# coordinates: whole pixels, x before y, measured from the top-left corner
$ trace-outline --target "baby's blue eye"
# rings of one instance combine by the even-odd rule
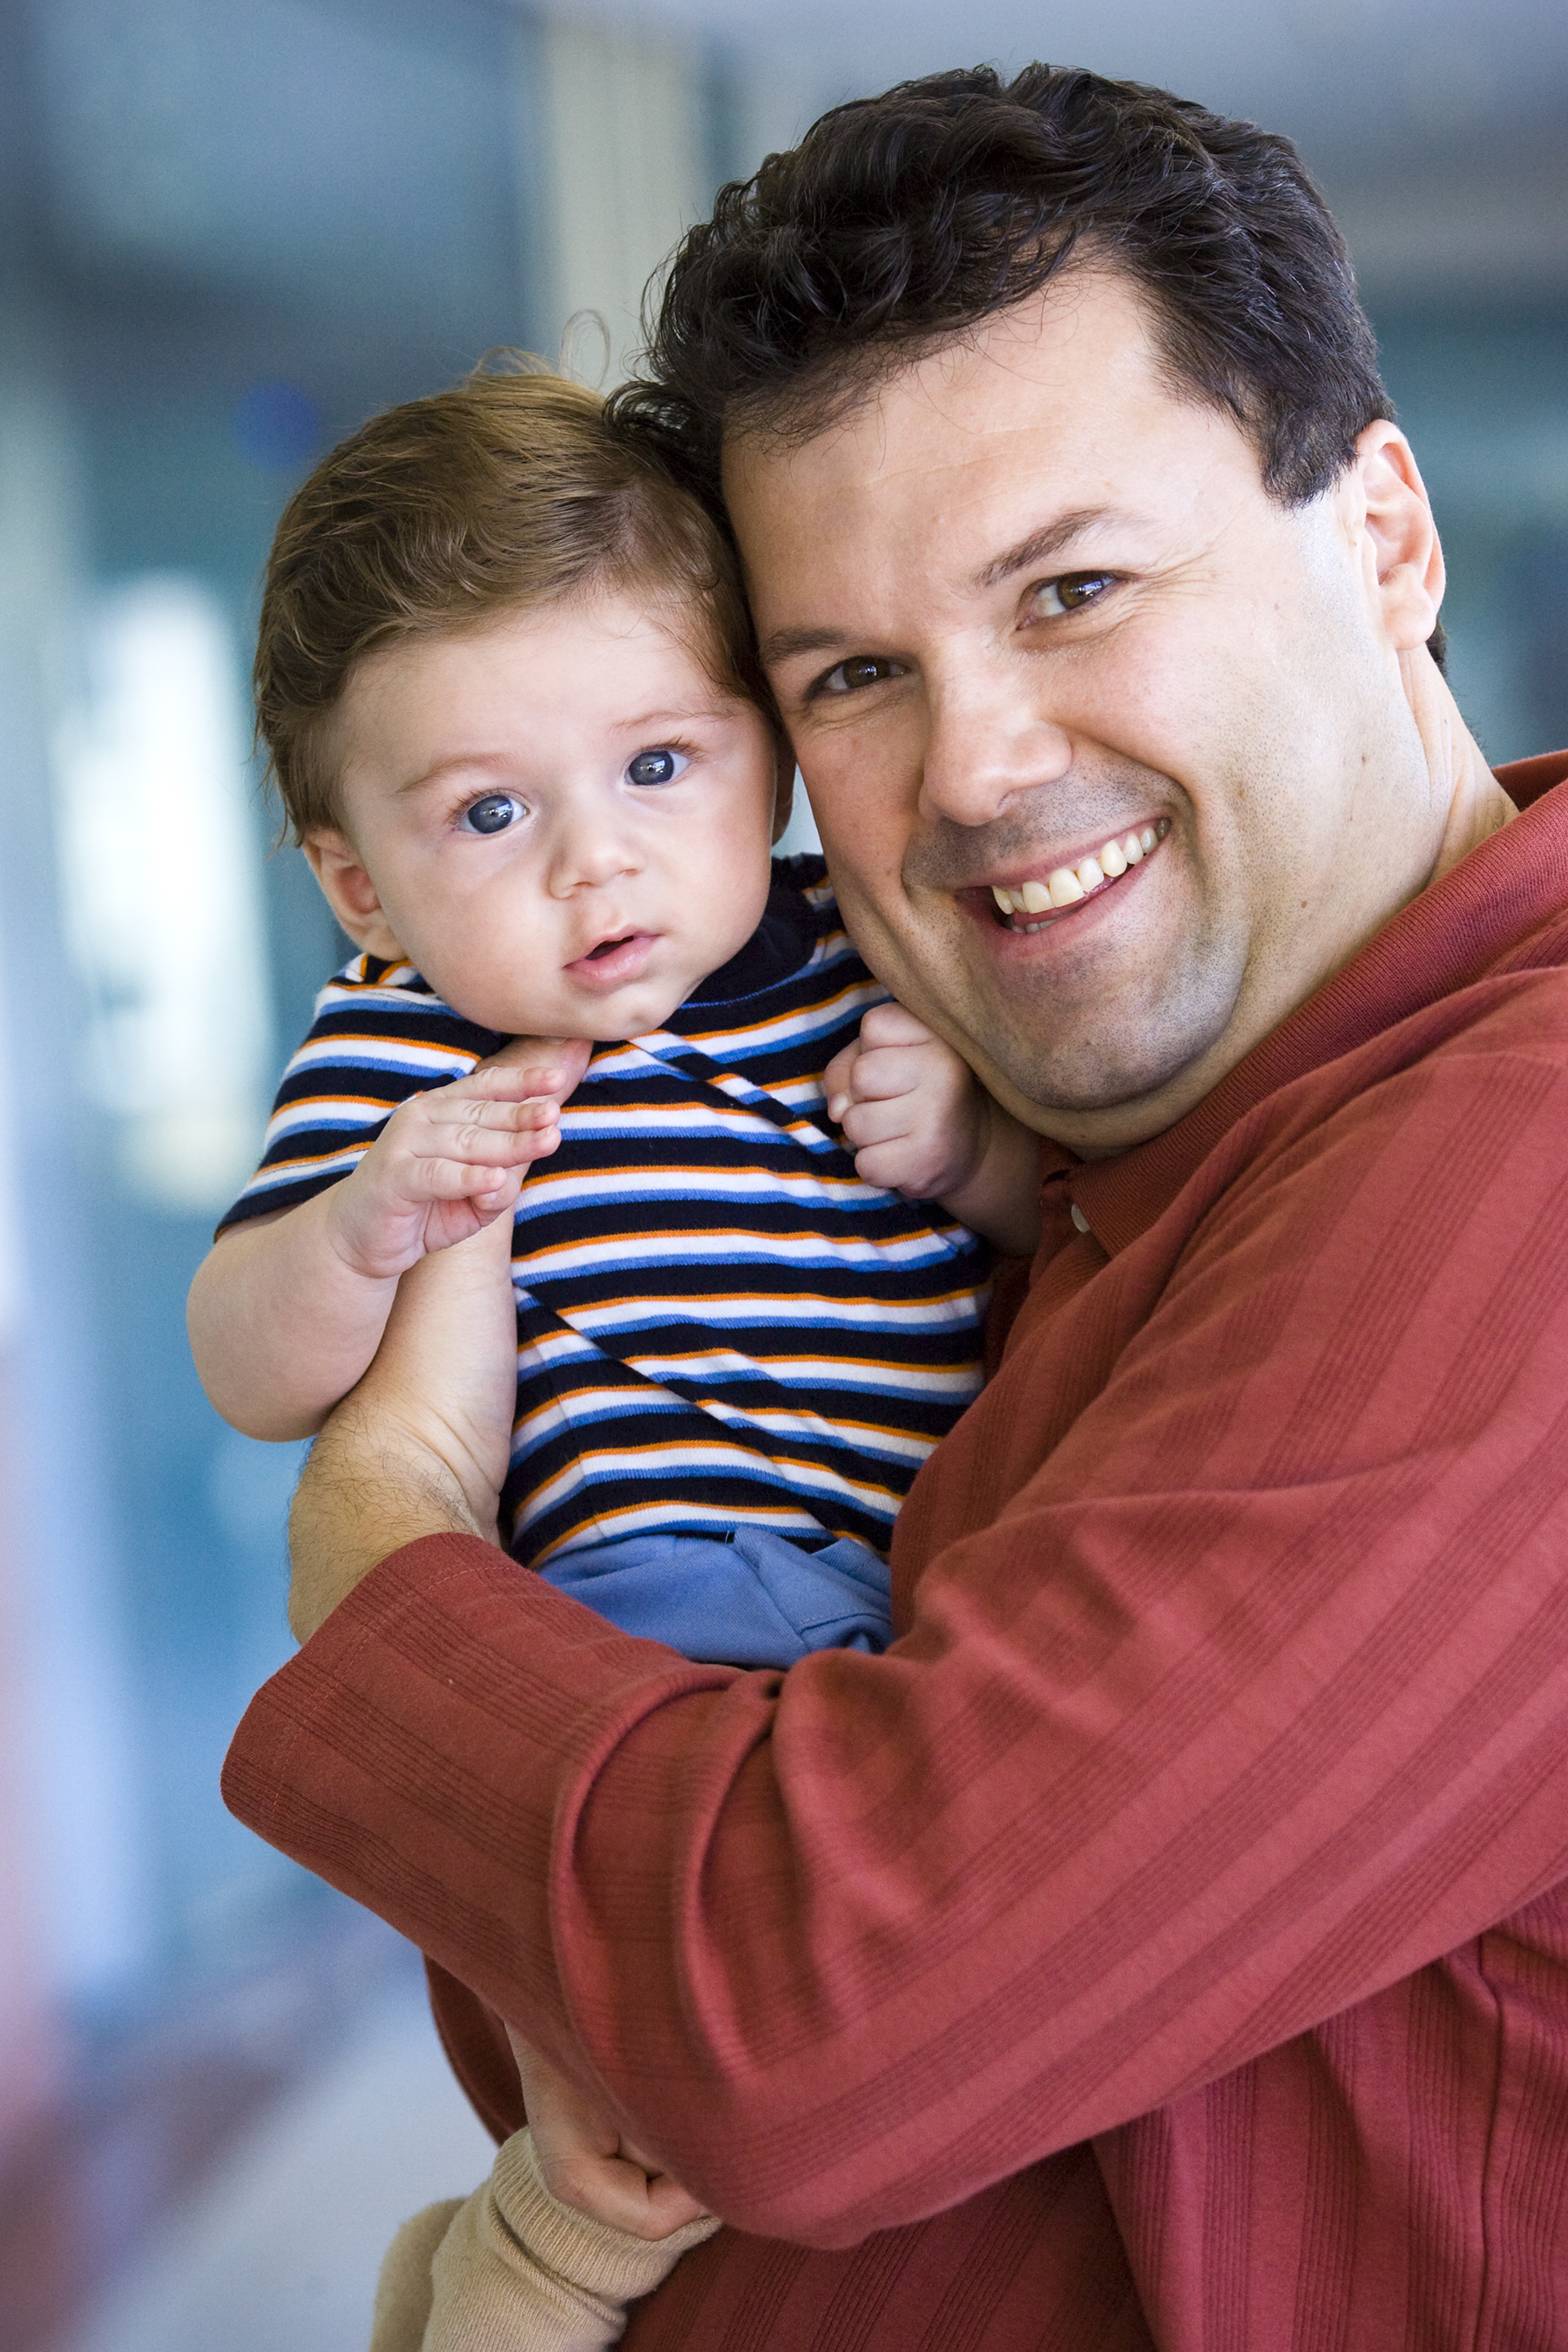
[[[521,804],[510,794],[494,793],[484,796],[465,809],[459,820],[460,826],[483,835],[493,835],[506,829],[524,813]]]
[[[669,747],[660,747],[638,753],[628,764],[626,776],[633,785],[647,787],[666,784],[677,779],[689,763],[686,755]]]

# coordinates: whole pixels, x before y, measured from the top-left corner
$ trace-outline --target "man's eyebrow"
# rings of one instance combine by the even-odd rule
[[[1109,520],[1111,510],[1104,506],[1070,511],[1037,530],[982,568],[973,578],[972,585],[978,592],[1002,585],[1018,572],[1050,561],[1075,540]]]
[[[1001,585],[1018,572],[1050,560],[1074,541],[1110,519],[1112,510],[1105,506],[1073,510],[1037,530],[982,568],[972,579],[971,588],[978,593]],[[761,642],[758,652],[765,667],[800,655],[845,650],[855,642],[849,633],[830,626],[781,626]]]
[[[853,641],[843,630],[826,626],[780,627],[760,643],[759,655],[764,666],[804,654],[839,650]]]

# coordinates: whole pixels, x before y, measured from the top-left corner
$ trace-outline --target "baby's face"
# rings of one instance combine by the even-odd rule
[[[445,1001],[470,1020],[502,1033],[620,1040],[653,1030],[751,938],[765,908],[778,755],[769,727],[751,704],[723,697],[692,653],[629,597],[611,596],[506,618],[477,634],[405,641],[365,657],[352,673],[334,717],[331,749],[340,762],[342,835],[316,835],[306,845],[346,929],[372,953],[406,955]]]

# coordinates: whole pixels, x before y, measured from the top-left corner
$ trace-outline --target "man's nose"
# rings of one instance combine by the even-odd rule
[[[927,698],[928,727],[921,775],[920,803],[921,815],[974,828],[995,821],[1014,795],[1058,782],[1072,766],[1072,740],[1065,730],[1037,707],[1039,698],[1028,690],[1034,682],[984,665],[973,673],[930,679]]]

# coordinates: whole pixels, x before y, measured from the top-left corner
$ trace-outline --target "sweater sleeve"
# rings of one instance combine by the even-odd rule
[[[231,1755],[226,1789],[241,1819],[401,1928],[564,2065],[592,2076],[635,2135],[713,2209],[744,2228],[831,2246],[925,2215],[1227,2071],[1416,1969],[1516,1909],[1568,1871],[1568,1086],[1559,1055],[1455,1056],[1395,1075],[1342,1117],[1279,1133],[1176,1231],[1181,1203],[1032,1337],[1023,1318],[998,1380],[925,1475],[972,1482],[971,1531],[942,1542],[917,1581],[913,1626],[884,1656],[822,1653],[779,1675],[701,1666],[618,1633],[473,1539],[431,1538],[385,1560],[253,1703]],[[1052,1381],[1083,1391],[1053,1431]],[[1038,1431],[1033,1468],[1001,1472]]]

